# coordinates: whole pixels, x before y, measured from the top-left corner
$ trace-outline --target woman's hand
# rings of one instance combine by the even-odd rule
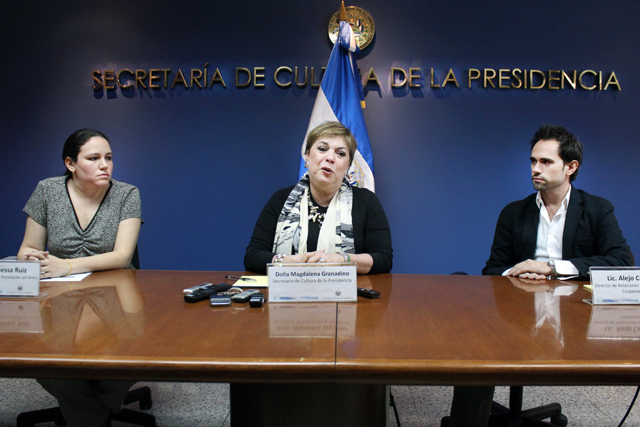
[[[319,251],[293,255],[287,255],[283,260],[284,263],[321,263],[321,258],[324,263],[344,263],[344,256],[336,253],[330,254],[321,250]],[[373,260],[370,254],[350,254],[351,261],[356,263],[357,267],[357,274],[367,274],[370,270],[373,264]],[[272,261],[275,262],[275,256]]]
[[[289,255],[285,256],[283,262],[286,263],[339,263],[344,262],[344,257],[339,254],[329,254],[321,250],[320,251],[301,253],[303,254]]]
[[[55,257],[45,250],[47,242],[47,229],[28,216],[24,239],[17,256],[18,260],[27,259],[41,261],[41,278],[61,277],[70,274],[116,269],[127,268],[131,262],[132,257],[134,253],[141,224],[141,218],[131,218],[124,220],[119,223],[113,251],[105,253],[77,258],[73,258],[70,263],[68,259]]]
[[[32,250],[31,250],[24,253],[24,258],[22,258],[26,260],[37,261],[41,261],[45,260],[48,256],[49,255],[48,251]]]
[[[313,252],[305,254],[309,256],[306,262],[309,263],[340,263],[344,262],[344,257],[340,254],[334,254],[336,253],[329,254],[323,251],[325,250],[321,250]]]
[[[41,251],[33,250],[25,254],[25,259],[29,260],[40,261],[41,267],[40,271],[41,273],[41,278],[48,278],[65,276],[71,272],[71,265],[69,260],[60,258],[50,255],[48,251]]]
[[[283,258],[283,263],[307,263],[310,253],[301,253],[303,254],[287,255]],[[275,258],[271,262],[275,262]]]

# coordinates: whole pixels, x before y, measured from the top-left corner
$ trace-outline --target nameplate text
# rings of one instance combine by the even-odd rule
[[[590,269],[593,298],[593,304],[640,304],[640,267],[591,267]]]
[[[355,263],[300,264],[291,263],[287,264],[267,264],[269,286],[269,302],[357,302],[357,275]]]

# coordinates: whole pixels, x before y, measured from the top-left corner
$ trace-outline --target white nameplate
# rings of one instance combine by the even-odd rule
[[[593,297],[593,304],[640,304],[640,267],[591,267],[590,272]]]
[[[267,273],[269,284],[269,302],[357,302],[357,278],[356,263],[300,264],[295,263],[281,264],[267,264]]]
[[[30,296],[35,297],[39,296],[40,274],[40,261],[26,261],[2,260],[0,263],[0,297],[13,296],[21,296],[19,297]]]

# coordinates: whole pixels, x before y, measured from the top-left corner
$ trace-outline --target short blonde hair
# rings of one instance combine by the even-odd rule
[[[309,153],[314,143],[323,138],[328,137],[342,137],[348,145],[349,157],[349,165],[352,164],[357,146],[357,141],[349,129],[339,122],[335,121],[326,121],[313,129],[308,135],[305,150],[305,154]]]

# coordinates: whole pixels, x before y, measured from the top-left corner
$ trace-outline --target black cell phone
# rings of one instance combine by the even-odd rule
[[[209,288],[213,286],[215,286],[211,283],[204,283],[188,288],[184,289],[183,292],[186,296],[186,294],[190,294],[195,292]]]
[[[208,299],[209,297],[218,293],[219,292],[223,292],[231,288],[233,286],[229,284],[219,284],[213,285],[200,289],[188,294],[184,294],[184,298],[185,302],[189,303],[193,303]]]
[[[231,296],[231,300],[234,302],[239,303],[244,303],[248,302],[253,294],[259,293],[259,290],[251,289],[252,290],[247,290],[241,293],[237,294]]]
[[[255,293],[251,296],[249,301],[250,307],[261,307],[264,303],[264,293]]]
[[[379,298],[381,292],[370,289],[362,288],[357,288],[357,291],[358,295],[367,298],[371,299],[375,299]]]

